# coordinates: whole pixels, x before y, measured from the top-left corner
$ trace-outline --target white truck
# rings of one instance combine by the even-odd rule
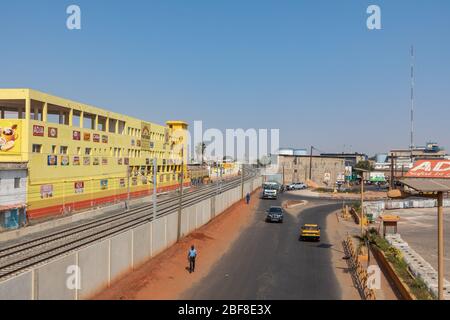
[[[280,187],[278,183],[274,182],[265,182],[263,185],[262,199],[274,199],[276,200],[278,196],[279,190]]]

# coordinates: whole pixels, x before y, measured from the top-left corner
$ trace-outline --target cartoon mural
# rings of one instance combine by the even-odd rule
[[[12,121],[0,121],[0,154],[5,153],[20,153],[20,123]]]

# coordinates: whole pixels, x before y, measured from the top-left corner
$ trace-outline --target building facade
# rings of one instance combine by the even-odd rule
[[[300,156],[278,155],[276,157],[276,162],[273,162],[276,168],[276,173],[281,174],[284,185],[299,182],[306,182],[310,177],[310,171],[311,173],[311,181],[320,186],[326,186],[331,187],[335,186],[336,182],[345,180],[345,159],[317,156]]]
[[[187,161],[187,123],[180,121],[169,121],[164,125],[160,125],[124,115],[28,89],[0,89],[0,164],[14,169],[14,174],[23,179],[27,216],[32,219],[67,213],[78,210],[149,194],[153,191],[153,158],[157,161],[157,186],[158,192],[169,190],[179,186],[181,172],[187,177],[186,165]],[[5,200],[3,205],[12,205],[17,199]],[[189,178],[184,178],[185,183],[189,185]],[[0,175],[7,175],[3,169]]]

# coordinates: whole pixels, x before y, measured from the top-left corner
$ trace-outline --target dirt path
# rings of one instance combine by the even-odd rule
[[[260,201],[255,192],[249,206],[242,201],[234,205],[209,223],[186,237],[179,242],[158,255],[93,298],[95,300],[150,300],[177,299],[180,294],[207,275],[214,263],[220,259],[240,233],[249,223]],[[198,252],[196,271],[190,275],[187,269],[187,256],[188,248],[194,244]]]

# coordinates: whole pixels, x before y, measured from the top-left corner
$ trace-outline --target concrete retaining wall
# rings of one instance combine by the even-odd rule
[[[175,212],[158,219],[117,235],[111,238],[94,244],[41,266],[0,283],[0,300],[46,300],[61,299],[65,300],[88,299],[131,270],[141,265],[149,259],[172,245],[177,241],[178,227],[178,214]],[[183,237],[204,225],[241,199],[241,187],[239,186],[196,204],[183,209],[181,217],[181,232]],[[255,190],[261,186],[262,180],[258,178],[244,184],[244,195]]]

